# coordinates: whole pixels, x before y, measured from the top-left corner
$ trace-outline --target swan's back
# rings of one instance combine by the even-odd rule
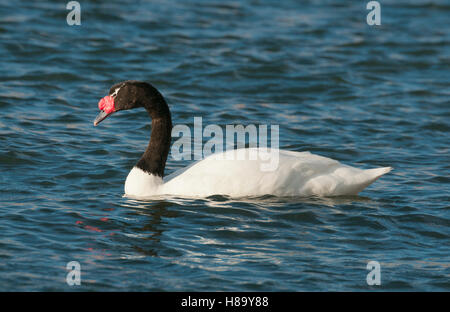
[[[279,196],[308,196],[315,195],[324,196],[355,195],[391,169],[390,167],[364,170],[344,165],[335,160],[305,152],[298,152],[268,149],[249,148],[249,149],[232,150],[210,156],[164,178],[164,182],[158,190],[158,194],[167,194],[185,196],[207,196],[219,194],[235,197],[248,196],[261,196],[269,194]],[[274,162],[278,162],[276,166],[270,167]],[[278,157],[275,161],[269,157]]]

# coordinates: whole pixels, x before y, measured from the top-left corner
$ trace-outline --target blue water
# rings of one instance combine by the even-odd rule
[[[81,1],[81,26],[67,26],[65,1],[0,1],[0,291],[101,291],[205,290],[224,291],[345,291],[378,290],[435,291],[450,290],[450,159],[449,155],[450,111],[450,28],[448,22],[450,7],[447,1],[419,0],[381,1],[382,26],[367,26],[365,1],[137,1]],[[235,199],[219,196],[201,199],[171,198],[142,202],[122,197],[125,177],[146,147],[151,129],[147,115],[141,110],[121,112],[95,128],[91,125],[98,111],[97,103],[114,83],[129,79],[149,81],[161,91],[170,105],[174,124],[192,125],[194,116],[203,118],[203,124],[279,124],[281,149],[308,151],[363,168],[391,166],[395,169],[355,197],[321,198],[281,198],[271,197]],[[373,259],[381,264],[381,286],[368,286],[366,264]],[[81,286],[69,286],[66,282],[68,261],[78,261],[81,266]],[[167,174],[192,162],[176,161],[169,156]]]

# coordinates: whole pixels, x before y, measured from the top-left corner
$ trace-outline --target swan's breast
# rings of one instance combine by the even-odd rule
[[[133,167],[133,169],[129,173],[126,179],[125,184],[125,194],[129,195],[142,197],[145,196],[157,195],[163,183],[163,181],[161,177],[150,174],[137,167]]]

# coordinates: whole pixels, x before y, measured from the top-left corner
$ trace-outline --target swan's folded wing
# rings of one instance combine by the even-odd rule
[[[306,152],[276,151],[278,159],[276,169],[269,171],[261,170],[261,165],[264,161],[260,159],[250,159],[249,154],[253,149],[246,149],[246,160],[231,160],[226,158],[228,151],[220,155],[213,155],[195,163],[168,176],[165,180],[163,191],[169,194],[195,196],[206,196],[220,194],[239,197],[244,196],[260,196],[268,194],[280,196],[303,196],[318,195],[322,196],[355,195],[385,173],[389,172],[390,168],[383,168],[363,170],[342,164],[335,160]],[[273,153],[274,149],[262,152]]]

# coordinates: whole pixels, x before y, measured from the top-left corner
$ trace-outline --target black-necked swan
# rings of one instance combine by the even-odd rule
[[[100,112],[94,122],[95,126],[114,112],[141,107],[145,108],[152,119],[151,136],[147,149],[128,175],[125,182],[125,194],[134,197],[149,197],[157,195],[169,195],[193,197],[204,197],[212,195],[226,195],[232,197],[261,196],[265,195],[286,196],[309,196],[313,195],[324,196],[355,195],[386,173],[390,171],[391,167],[363,170],[342,164],[335,160],[305,152],[298,152],[266,148],[249,148],[238,150],[230,150],[220,153],[216,153],[164,177],[164,170],[169,151],[171,140],[172,123],[169,107],[160,92],[149,83],[137,81],[125,81],[112,86],[108,95],[101,99],[99,103]],[[275,170],[261,170],[262,157],[256,159],[249,157],[253,151],[264,154],[277,153],[278,165]],[[238,159],[228,153],[244,152],[244,160]]]

